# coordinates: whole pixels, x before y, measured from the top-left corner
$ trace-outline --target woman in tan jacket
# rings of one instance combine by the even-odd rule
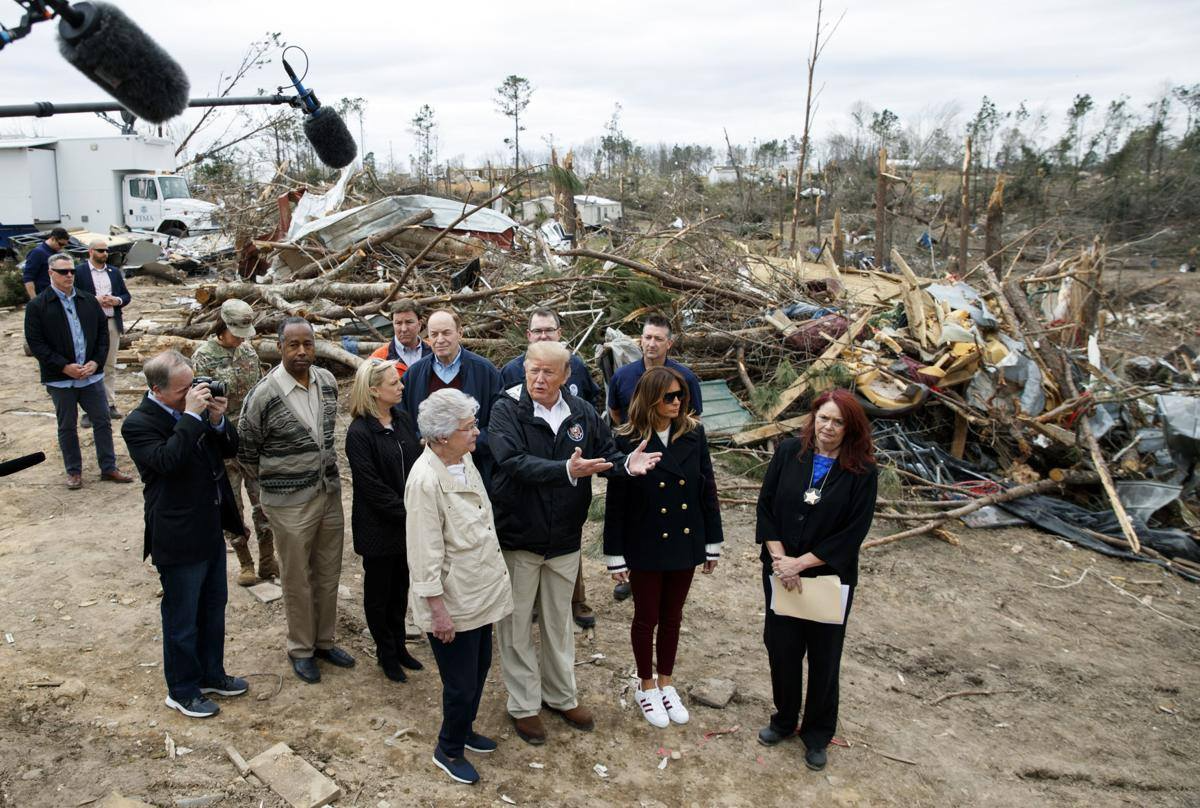
[[[405,489],[411,609],[415,624],[427,633],[443,686],[443,720],[432,761],[455,781],[472,784],[480,777],[464,754],[464,748],[480,754],[495,751],[497,744],[472,730],[492,654],[492,624],[511,613],[513,605],[507,570],[499,547],[491,505],[471,456],[479,431],[475,418],[479,405],[472,397],[449,387],[435,392],[420,404],[417,421],[426,447],[411,469]]]

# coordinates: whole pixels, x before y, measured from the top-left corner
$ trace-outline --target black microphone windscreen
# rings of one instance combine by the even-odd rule
[[[44,461],[46,457],[43,452],[38,452],[15,459],[0,463],[0,476],[6,476],[36,465]]]
[[[141,119],[154,123],[162,123],[180,114],[188,106],[189,82],[183,70],[174,59],[117,7],[103,2],[73,4],[72,9],[84,15],[84,21],[75,26],[63,18],[59,24],[60,52],[65,59]]]
[[[357,154],[357,145],[341,117],[329,107],[320,107],[314,112],[306,116],[303,125],[305,134],[321,162],[332,168],[342,168],[353,162]]]

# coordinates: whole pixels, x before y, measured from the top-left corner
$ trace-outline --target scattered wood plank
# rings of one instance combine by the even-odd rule
[[[297,754],[285,743],[280,742],[249,761],[248,765],[253,772],[276,793],[294,808],[318,808],[329,804],[342,797],[342,790],[334,781],[324,775]]]

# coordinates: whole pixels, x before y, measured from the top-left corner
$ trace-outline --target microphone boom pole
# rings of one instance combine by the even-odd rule
[[[58,104],[44,101],[29,104],[0,106],[0,118],[25,117],[48,117],[59,114],[114,112],[126,111],[126,107],[114,101],[100,102],[79,102]],[[276,94],[259,96],[202,98],[188,100],[187,106],[193,108],[264,105],[289,105],[293,107],[301,107],[302,100],[294,96]]]

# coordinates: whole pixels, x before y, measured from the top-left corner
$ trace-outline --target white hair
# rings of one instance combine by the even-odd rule
[[[479,409],[479,403],[472,397],[454,388],[444,388],[433,393],[420,403],[418,408],[417,425],[422,437],[427,440],[437,440],[450,437],[460,426],[460,422],[469,418],[474,418]]]

